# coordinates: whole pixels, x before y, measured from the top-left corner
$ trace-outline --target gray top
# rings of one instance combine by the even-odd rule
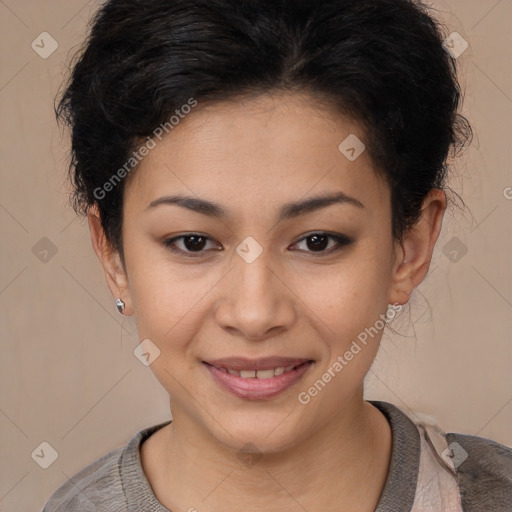
[[[442,434],[441,441],[450,446],[451,472],[447,471],[448,464],[441,459],[449,460],[433,444],[422,428],[397,406],[386,402],[368,400],[371,404],[380,409],[390,423],[393,439],[390,465],[384,488],[375,512],[412,512],[423,510],[463,512],[512,512],[512,450],[494,441],[480,437],[454,433]],[[113,450],[82,469],[57,489],[45,505],[41,512],[171,512],[157,500],[143,471],[140,456],[140,446],[150,435],[171,422],[171,420],[141,430],[124,446]],[[448,494],[438,482],[443,479],[456,489],[449,507],[443,497],[434,494]],[[434,508],[425,508],[424,503],[430,503]],[[432,503],[444,503],[442,509]],[[431,485],[434,480],[438,485]]]

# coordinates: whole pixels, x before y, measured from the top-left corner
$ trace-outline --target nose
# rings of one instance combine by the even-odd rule
[[[216,312],[216,320],[221,327],[239,336],[253,341],[264,340],[291,328],[296,316],[295,302],[296,298],[286,282],[286,276],[271,264],[269,251],[264,251],[252,262],[236,255],[234,259],[233,267],[226,278]]]

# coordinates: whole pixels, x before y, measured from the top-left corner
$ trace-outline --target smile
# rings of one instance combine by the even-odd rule
[[[268,360],[252,364],[253,368],[244,367],[244,361],[231,363],[239,368],[234,368],[226,363],[224,367],[217,362],[215,365],[205,362],[203,364],[218,385],[238,397],[252,400],[261,399],[269,399],[283,392],[299,382],[305,374],[315,363],[311,360],[298,360],[286,366],[271,366],[272,360]],[[267,368],[254,368],[254,366],[267,366]]]

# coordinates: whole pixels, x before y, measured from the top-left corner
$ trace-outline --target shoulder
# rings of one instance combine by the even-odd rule
[[[482,437],[458,433],[446,433],[445,436],[448,444],[449,454],[457,473],[463,509],[469,512],[485,510],[500,511],[510,511],[512,502],[512,449],[495,441]]]
[[[419,459],[418,480],[415,502],[422,505],[412,510],[443,510],[471,512],[512,512],[512,449],[491,439],[468,434],[447,432],[440,427],[436,419],[417,410],[399,408],[393,405],[387,404],[388,409],[398,410],[417,427],[421,441],[421,455]],[[431,507],[438,497],[438,506]],[[431,508],[426,507],[426,502]]]
[[[139,494],[150,493],[149,486],[145,487],[144,482],[145,478],[140,459],[140,445],[154,433],[169,424],[172,420],[167,421],[139,430],[126,445],[117,448],[107,453],[79,471],[58,488],[49,498],[41,512],[75,512],[124,511],[129,509],[128,500],[140,500]]]
[[[103,504],[121,503],[124,498],[119,469],[120,458],[126,447],[122,446],[109,452],[82,469],[70,478],[54,492],[44,506],[42,512],[95,512],[107,508]]]

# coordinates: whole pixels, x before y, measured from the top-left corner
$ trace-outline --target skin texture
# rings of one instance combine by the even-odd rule
[[[122,233],[127,269],[105,238],[95,207],[90,209],[89,222],[93,246],[102,263],[111,293],[126,302],[125,315],[135,315],[140,340],[149,338],[162,352],[150,367],[171,398],[173,422],[141,445],[142,466],[159,501],[175,512],[195,507],[199,511],[243,510],[374,511],[388,472],[391,449],[391,432],[385,417],[363,398],[363,381],[379,349],[381,330],[306,406],[297,400],[299,392],[309,389],[343,355],[361,332],[374,325],[390,304],[404,304],[426,275],[447,203],[443,191],[433,190],[425,200],[422,217],[400,242],[392,238],[390,188],[374,169],[367,151],[351,163],[337,148],[350,133],[365,141],[359,124],[328,111],[306,95],[281,93],[198,107],[146,156],[126,184]],[[315,363],[296,385],[270,400],[244,400],[216,385],[201,361],[235,355],[256,358],[274,355],[314,359]],[[365,205],[336,204],[279,223],[275,218],[282,204],[340,190]],[[199,197],[222,205],[230,214],[221,220],[169,204],[147,209],[151,200],[177,193]],[[196,232],[208,238],[198,258],[176,254],[163,244],[166,239]],[[326,255],[337,241],[329,238],[327,248],[318,250],[305,236],[325,232],[350,236],[354,242]],[[250,265],[236,253],[236,247],[250,235],[264,250]],[[244,465],[237,454],[249,442],[258,455],[253,464]],[[186,252],[195,246],[180,239],[173,245]]]

